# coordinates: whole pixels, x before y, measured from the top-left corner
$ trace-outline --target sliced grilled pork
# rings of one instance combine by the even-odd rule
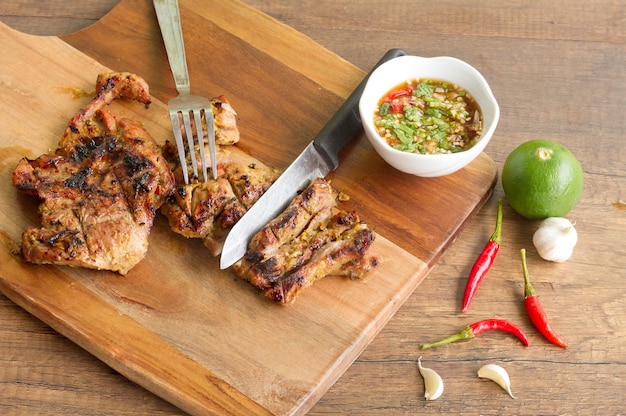
[[[357,213],[344,211],[338,208],[336,201],[337,194],[328,182],[323,179],[316,179],[302,193],[297,196],[280,215],[265,226],[252,238],[245,256],[232,266],[235,273],[265,293],[267,297],[281,304],[292,304],[301,290],[311,285],[317,280],[329,275],[343,275],[353,277],[362,277],[377,265],[378,261],[369,249],[376,235],[359,217]]]
[[[31,263],[65,265],[110,270],[125,274],[145,256],[148,245],[148,237],[156,212],[174,188],[174,177],[157,144],[137,122],[127,119],[118,120],[103,108],[116,98],[132,99],[148,105],[150,101],[148,86],[142,78],[130,73],[100,74],[97,81],[97,93],[93,101],[72,118],[54,154],[45,154],[34,160],[21,159],[13,173],[13,184],[18,190],[40,197],[39,210],[42,227],[29,226],[23,234],[21,250],[24,259]]]
[[[236,114],[224,96],[220,96],[211,100],[215,120],[214,125],[217,147],[216,160],[217,166],[209,168],[217,171],[218,178],[214,181],[211,174],[206,182],[202,178],[192,177],[189,184],[184,183],[181,167],[179,163],[176,145],[168,141],[163,147],[163,151],[171,166],[176,179],[176,190],[160,210],[168,219],[171,228],[177,233],[189,238],[200,238],[214,256],[220,253],[227,234],[232,227],[271,185],[277,179],[278,171],[267,166],[231,144],[239,142],[239,131],[236,125]],[[191,165],[189,158],[190,153],[186,148],[187,164]],[[209,166],[208,146],[205,152]],[[196,148],[195,154],[200,155]]]
[[[316,251],[311,259],[300,267],[293,269],[291,273],[284,274],[280,279],[273,283],[270,288],[265,291],[265,295],[270,299],[281,304],[289,304],[293,303],[302,290],[310,286],[317,280],[331,275],[355,278],[361,278],[377,266],[379,260],[368,250],[375,239],[374,234],[364,223],[360,223],[340,234],[337,240],[327,242]]]

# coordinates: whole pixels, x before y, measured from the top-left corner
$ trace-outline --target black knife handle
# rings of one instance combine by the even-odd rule
[[[331,171],[336,169],[339,163],[338,156],[339,151],[349,142],[353,139],[362,127],[361,120],[358,109],[358,104],[368,79],[372,72],[383,63],[397,57],[406,55],[405,51],[396,48],[388,51],[385,54],[375,65],[318,134],[314,140],[314,144],[319,153],[323,156],[329,166]]]

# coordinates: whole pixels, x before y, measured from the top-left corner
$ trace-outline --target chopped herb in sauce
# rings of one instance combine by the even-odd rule
[[[460,86],[444,81],[428,79],[407,81],[388,92],[380,101],[374,116],[374,122],[379,134],[395,149],[412,153],[429,154],[439,154],[454,153],[470,149],[479,139],[482,132],[482,117],[479,107],[470,94]]]

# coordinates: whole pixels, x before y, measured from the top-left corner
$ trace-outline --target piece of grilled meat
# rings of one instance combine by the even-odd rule
[[[374,232],[361,220],[355,211],[347,212],[338,208],[336,202],[337,194],[328,182],[321,178],[315,180],[302,193],[295,197],[285,210],[276,218],[264,227],[252,238],[245,256],[233,266],[234,271],[242,278],[250,282],[272,300],[284,305],[293,303],[301,290],[312,285],[317,280],[329,275],[339,275],[360,278],[377,266],[378,261],[370,249],[375,237]]]
[[[24,259],[31,263],[65,265],[116,271],[124,275],[145,256],[148,246],[148,237],[156,212],[174,188],[174,177],[157,144],[137,122],[129,119],[117,119],[103,108],[117,98],[136,100],[149,106],[150,96],[147,83],[139,76],[128,73],[108,73],[98,75],[95,98],[72,118],[54,154],[45,154],[34,160],[21,159],[13,173],[13,184],[18,190],[40,197],[39,212],[42,224],[41,228],[30,226],[23,232],[21,250]]]
[[[239,142],[239,131],[236,124],[236,114],[224,96],[211,99],[214,116],[214,126],[217,148],[216,158],[217,166],[209,168],[217,170],[217,179],[213,181],[211,173],[206,183],[202,178],[192,177],[189,184],[185,184],[179,162],[177,149],[175,143],[167,142],[163,147],[163,152],[172,167],[176,180],[176,190],[163,206],[160,211],[168,218],[170,226],[175,232],[189,238],[200,238],[212,254],[216,256],[220,253],[227,234],[232,227],[268,188],[277,179],[278,171],[267,166],[231,144]],[[205,152],[207,159],[207,165],[210,165],[208,147]],[[191,165],[189,158],[190,152],[186,150],[187,164]],[[194,154],[199,155],[198,150]]]

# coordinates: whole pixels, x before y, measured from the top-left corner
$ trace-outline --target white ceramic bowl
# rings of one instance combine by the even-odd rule
[[[379,66],[369,77],[359,103],[359,111],[365,133],[375,149],[386,162],[400,171],[424,177],[434,177],[450,174],[466,166],[482,152],[490,140],[496,128],[500,113],[498,104],[489,86],[483,76],[474,68],[461,60],[450,57],[437,57],[427,58],[407,55],[395,58]],[[478,142],[468,150],[450,154],[433,154],[427,155],[404,152],[393,148],[377,133],[373,119],[379,100],[393,88],[407,80],[425,78],[447,81],[461,86],[471,94],[479,106],[483,117],[483,132]]]

